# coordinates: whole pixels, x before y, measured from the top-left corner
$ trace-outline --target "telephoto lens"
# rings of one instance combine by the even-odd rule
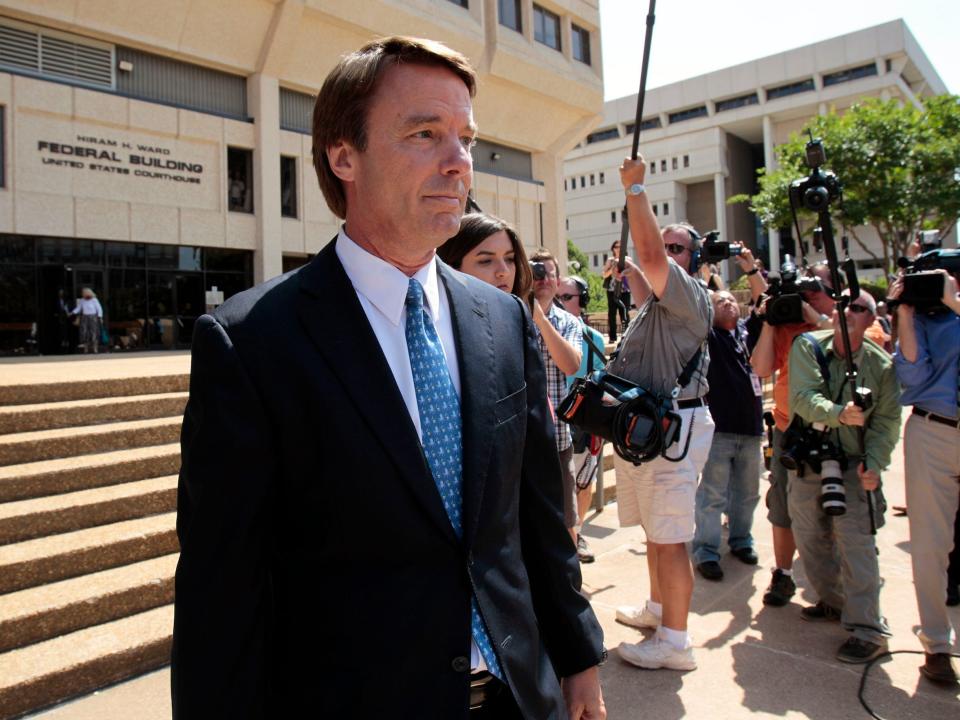
[[[845,492],[841,467],[839,461],[835,459],[824,459],[821,464],[821,505],[824,512],[830,516],[843,515],[846,511]]]

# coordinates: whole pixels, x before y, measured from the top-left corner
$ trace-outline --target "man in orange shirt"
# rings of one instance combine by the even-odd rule
[[[826,291],[804,291],[802,308],[805,322],[773,326],[765,322],[751,357],[751,365],[760,377],[767,377],[777,371],[778,375],[773,390],[775,426],[769,488],[766,497],[768,520],[772,523],[774,552],[776,567],[769,587],[763,598],[764,605],[782,606],[788,603],[796,589],[792,576],[792,566],[796,547],[787,506],[787,471],[780,462],[782,437],[788,426],[790,416],[787,361],[794,339],[802,333],[830,327],[830,315],[834,308],[834,302]],[[832,288],[829,269],[825,263],[818,263],[810,268],[809,274],[818,279],[824,288]],[[765,309],[765,300],[760,309],[761,315]]]

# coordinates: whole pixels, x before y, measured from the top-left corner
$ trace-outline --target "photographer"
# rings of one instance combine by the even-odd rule
[[[956,278],[941,269],[943,276],[943,309],[924,313],[901,300],[897,308],[899,335],[894,361],[897,376],[903,388],[901,403],[915,407],[904,427],[904,460],[913,575],[920,616],[920,639],[925,651],[925,663],[920,669],[923,675],[935,682],[957,683],[957,675],[949,657],[954,636],[944,602],[947,589],[948,552],[953,543],[954,525],[958,507],[958,477],[960,473],[960,424],[958,408],[958,366],[960,362],[960,306]],[[890,286],[889,298],[900,300],[904,281],[901,277]]]
[[[875,539],[871,532],[868,492],[880,488],[880,471],[886,468],[899,435],[899,390],[890,356],[863,335],[875,318],[876,303],[865,290],[850,299],[845,311],[849,335],[849,351],[844,345],[838,310],[832,316],[833,330],[798,337],[789,355],[789,392],[791,411],[807,427],[815,423],[826,427],[816,442],[828,443],[831,450],[819,452],[823,467],[808,450],[813,446],[805,433],[803,442],[795,441],[781,453],[795,459],[799,469],[789,471],[788,506],[794,534],[808,580],[818,597],[817,604],[802,609],[801,618],[812,621],[840,621],[852,635],[838,649],[837,658],[845,663],[865,663],[885,652],[889,631],[879,609],[880,581]],[[872,391],[872,401],[865,410],[850,401],[851,389],[847,383],[845,356],[850,352],[859,369],[858,386]],[[864,428],[865,457],[860,456],[857,427]],[[820,480],[838,476],[834,485],[824,484]],[[882,507],[877,507],[877,524],[882,516]]]
[[[639,644],[621,643],[618,650],[623,659],[640,667],[691,670],[696,666],[686,625],[693,585],[693,571],[685,544],[694,537],[694,501],[698,477],[708,452],[715,425],[703,399],[708,389],[706,378],[708,358],[704,345],[713,318],[707,290],[696,277],[700,250],[699,237],[689,225],[675,224],[660,231],[644,188],[645,163],[642,158],[625,160],[619,171],[626,195],[630,232],[635,242],[638,265],[627,259],[624,274],[634,287],[641,270],[651,290],[626,331],[617,357],[608,366],[609,373],[627,379],[659,397],[671,397],[682,375],[691,378],[681,387],[674,406],[682,422],[676,453],[684,458],[674,463],[661,456],[637,466],[617,455],[615,461],[618,489],[618,513],[621,526],[643,525],[647,538],[647,561],[652,595],[644,607],[621,607],[615,615],[620,622],[636,627],[658,628],[653,636]]]
[[[540,248],[531,258],[534,278],[532,312],[533,320],[536,327],[538,344],[545,367],[547,382],[547,391],[555,427],[556,446],[560,457],[563,499],[564,521],[573,543],[577,543],[576,528],[578,524],[575,476],[571,430],[569,425],[557,421],[556,409],[566,394],[568,376],[575,374],[580,368],[581,360],[582,333],[579,320],[554,303],[558,285],[558,273],[556,260],[549,251]]]
[[[773,454],[769,476],[770,486],[766,494],[767,518],[771,522],[775,562],[771,583],[763,597],[764,604],[770,606],[785,606],[795,593],[796,588],[792,576],[793,559],[796,550],[787,503],[787,472],[779,460],[783,434],[789,425],[790,409],[788,385],[789,381],[787,358],[795,338],[802,333],[829,327],[829,316],[833,311],[834,303],[827,290],[832,288],[829,269],[826,264],[818,263],[809,270],[811,276],[819,281],[819,288],[801,291],[803,322],[777,325],[765,321],[751,355],[751,364],[759,377],[764,378],[778,372],[773,390],[775,428],[773,440]],[[764,300],[758,309],[759,315],[765,317],[768,301]]]

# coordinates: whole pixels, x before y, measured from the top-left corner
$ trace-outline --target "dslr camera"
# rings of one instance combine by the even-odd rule
[[[821,169],[826,160],[824,146],[820,139],[814,140],[811,133],[811,138],[805,148],[805,158],[807,166],[811,168],[811,172],[808,177],[799,179],[791,183],[789,190],[789,196],[792,207],[802,207],[812,212],[818,213],[826,211],[830,203],[840,197],[842,192],[841,184],[835,174]]]
[[[826,515],[833,516],[843,515],[846,511],[845,492],[843,481],[843,473],[847,467],[847,459],[844,453],[829,440],[825,426],[819,423],[807,425],[796,416],[783,437],[783,448],[780,459],[782,465],[789,470],[795,470],[801,478],[806,465],[821,476],[820,500],[822,509]]]
[[[791,256],[786,254],[779,273],[768,273],[768,288],[765,294],[768,298],[765,314],[765,321],[772,326],[803,322],[803,313],[802,308],[803,298],[801,293],[823,291],[823,286],[817,278],[801,276],[798,268]]]
[[[547,276],[547,271],[545,263],[539,262],[529,261],[534,281],[543,281]]]
[[[712,263],[728,259],[732,256],[739,255],[743,252],[743,245],[726,241],[721,241],[718,239],[720,234],[718,230],[712,230],[703,237],[701,249],[701,258],[703,262]]]
[[[898,265],[904,269],[903,282],[903,290],[898,299],[887,299],[888,306],[892,309],[901,304],[912,305],[917,312],[931,314],[950,311],[942,302],[944,287],[944,279],[942,274],[936,271],[942,269],[954,275],[960,275],[960,250],[931,249],[913,259],[899,258]]]

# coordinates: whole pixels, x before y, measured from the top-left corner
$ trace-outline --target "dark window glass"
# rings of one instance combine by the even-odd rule
[[[566,178],[564,180],[564,190],[567,191],[568,189],[568,182]]]
[[[566,218],[565,220],[565,224],[566,230],[569,230],[569,218]]]
[[[615,223],[616,221],[616,211],[611,211],[611,223]]]
[[[672,165],[671,165],[673,170],[677,170],[678,168],[678,160],[675,156],[672,159]]]
[[[658,115],[657,117],[646,119],[641,122],[641,131],[646,130],[656,129],[661,127],[660,117]],[[625,130],[626,135],[631,135],[634,133],[635,123],[630,123],[626,125]]]
[[[669,204],[665,202],[664,204],[663,202],[663,214],[665,215],[669,215]]]
[[[469,7],[468,2],[468,0],[448,0],[451,2],[464,8],[468,8]]]
[[[309,263],[313,255],[302,256],[288,255],[282,255],[282,270],[284,274],[291,271],[299,268]]]
[[[520,0],[498,0],[498,11],[500,24],[522,33],[522,26]]]
[[[147,296],[146,271],[142,269],[119,268],[109,270],[108,281],[109,291],[106,298],[105,316],[112,347],[128,350],[146,347],[147,340],[146,333],[147,324],[146,303]]]
[[[610,139],[619,138],[619,131],[617,127],[612,127],[594,132],[588,135],[586,139],[587,144],[590,144]]]
[[[35,257],[34,242],[33,238],[15,235],[0,235],[0,262],[5,263],[34,263]]]
[[[152,269],[173,269],[185,271],[201,271],[203,251],[200,247],[181,246],[147,245],[147,252],[148,266]]]
[[[560,34],[560,19],[558,15],[537,5],[533,5],[534,31],[534,36],[535,40],[556,50],[561,51]]]
[[[281,156],[280,161],[281,203],[281,216],[292,218],[297,218],[297,194],[296,171],[296,159],[292,157],[287,157]]]
[[[768,89],[766,92],[767,100],[770,100],[795,94],[811,91],[815,90],[814,80],[810,78],[805,80]]]
[[[664,159],[660,161],[660,168],[661,172],[666,172],[667,170],[667,164],[666,159]]]
[[[107,264],[112,268],[116,267],[143,268],[146,264],[146,244],[137,243],[107,242],[106,247]]]
[[[227,187],[228,197],[228,207],[230,211],[251,213],[254,211],[253,202],[253,154],[251,150],[230,147],[227,154],[228,183]]]
[[[219,272],[226,271],[252,274],[252,268],[253,252],[242,250],[205,248],[206,272]]]
[[[717,112],[729,111],[741,107],[759,104],[758,93],[751,93],[749,94],[721,101],[715,102],[715,108]]]
[[[841,71],[823,75],[823,83],[824,87],[830,86],[846,82],[865,77],[878,75],[876,63],[869,64]]]
[[[593,266],[598,268],[599,264],[599,256],[595,255],[594,255],[592,259],[593,261]]]
[[[104,261],[104,249],[105,243],[101,241],[66,238],[58,238],[42,237],[37,240],[37,259],[40,264],[61,264],[102,265]]]
[[[33,268],[0,270],[0,347],[0,354],[31,354],[37,351],[36,323],[37,319],[36,294],[36,274]]]
[[[595,186],[595,176],[596,175],[592,174],[590,176],[590,186]]]
[[[652,204],[651,208],[652,206],[653,213],[655,216],[658,215],[658,208],[657,204]]]
[[[683,158],[683,167],[687,168],[688,167],[690,166],[690,160],[689,155],[684,155]]]
[[[650,170],[651,174],[656,174],[657,170],[657,166],[655,161],[650,163]]]
[[[580,179],[580,187],[583,188],[586,186],[586,181],[585,176],[581,176]]]
[[[4,141],[5,137],[4,116],[5,108],[0,105],[0,187],[5,187],[5,176],[4,172],[5,166],[5,145]]]
[[[574,24],[573,23],[571,36],[572,46],[572,55],[574,59],[589,65],[591,64],[590,45],[590,35],[589,31]]]
[[[224,292],[224,301],[236,294],[252,287],[252,276],[244,273],[217,273],[206,275],[206,288],[211,290],[214,285],[218,290]]]
[[[600,172],[599,175],[599,182],[601,185],[604,184],[605,180],[605,176],[604,172]]]
[[[668,114],[668,119],[671,124],[709,115],[705,105],[689,109]]]

